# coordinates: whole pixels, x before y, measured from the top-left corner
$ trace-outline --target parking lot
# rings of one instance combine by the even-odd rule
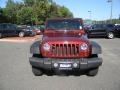
[[[110,39],[99,38],[93,39],[93,38],[89,40],[93,40],[99,43],[102,47],[102,51],[103,51],[102,55],[99,56],[103,58],[103,65],[100,67],[98,75],[94,77],[90,77],[85,75],[76,76],[74,75],[64,76],[56,75],[50,76],[44,75],[39,77],[35,77],[32,72],[31,69],[31,67],[29,63],[29,56],[31,56],[29,52],[30,45],[33,43],[33,40],[32,40],[28,42],[24,42],[20,43],[4,41],[5,42],[0,41],[0,90],[120,90],[120,38]]]

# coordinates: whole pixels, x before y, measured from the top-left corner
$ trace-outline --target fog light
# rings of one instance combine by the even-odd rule
[[[74,67],[76,68],[78,66],[77,63],[74,63],[73,66]]]
[[[58,67],[58,63],[54,63],[54,67]]]

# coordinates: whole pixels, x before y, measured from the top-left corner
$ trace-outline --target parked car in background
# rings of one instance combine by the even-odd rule
[[[21,37],[21,36],[25,36],[23,34],[23,31],[17,28],[18,27],[14,24],[6,23],[1,23],[0,26],[0,38],[2,38],[8,36],[16,36],[17,35]]]
[[[34,26],[32,27],[31,27],[34,33],[36,33],[36,35],[39,35],[43,33],[41,32],[39,27],[35,26]]]
[[[87,33],[88,37],[100,37],[98,36],[106,37],[110,39],[113,39],[115,36],[115,29],[113,24],[95,24],[91,26],[91,28],[87,30]]]
[[[27,36],[35,36],[36,34],[33,30],[33,28],[29,26],[24,26],[20,27],[17,27],[25,33],[20,35],[22,36],[20,37]]]
[[[17,25],[9,23],[1,23],[0,26],[0,38],[1,38],[9,36],[16,36],[23,37],[28,35],[32,36],[30,35],[34,35],[33,34],[32,30],[28,29],[18,28]]]

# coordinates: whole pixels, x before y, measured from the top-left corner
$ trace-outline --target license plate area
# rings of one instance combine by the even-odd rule
[[[73,66],[69,63],[60,63],[59,66],[61,68],[71,68]]]

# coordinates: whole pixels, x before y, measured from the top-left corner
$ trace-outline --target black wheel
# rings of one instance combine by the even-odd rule
[[[88,71],[87,75],[90,76],[96,76],[98,72],[99,68],[98,67],[93,69],[92,69]]]
[[[0,39],[3,37],[1,32],[0,35]]]
[[[25,33],[23,32],[19,32],[19,37],[24,37],[25,35]]]
[[[37,68],[32,66],[32,71],[35,76],[41,76],[43,73],[41,69]]]
[[[114,37],[114,33],[112,32],[108,32],[107,37],[109,39],[113,39]]]

